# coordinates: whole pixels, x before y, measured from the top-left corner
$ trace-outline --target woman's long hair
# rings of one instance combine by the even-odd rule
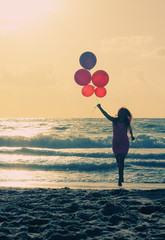
[[[128,109],[124,107],[121,107],[118,111],[118,117],[122,111],[123,112],[125,113],[124,120],[125,124],[128,126],[129,126],[133,118],[132,115]]]

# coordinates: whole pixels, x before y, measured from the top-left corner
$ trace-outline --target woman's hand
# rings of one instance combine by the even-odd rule
[[[133,136],[131,138],[133,142],[135,139],[135,137]]]
[[[100,108],[101,106],[101,104],[97,104],[97,107]]]

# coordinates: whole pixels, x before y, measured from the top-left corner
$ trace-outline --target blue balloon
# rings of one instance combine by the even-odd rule
[[[87,51],[88,52],[85,52],[81,55],[79,60],[82,67],[89,70],[93,68],[96,64],[97,60],[95,55],[91,52]]]

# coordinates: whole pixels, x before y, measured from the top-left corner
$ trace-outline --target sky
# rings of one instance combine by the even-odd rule
[[[164,106],[165,102],[165,33],[164,29],[165,19],[165,0],[160,0],[0,0],[0,117],[70,118],[93,118],[102,117],[96,106],[99,102],[110,115],[115,115],[120,107],[125,106],[130,110],[134,118],[147,117],[161,118],[165,116]],[[81,93],[81,87],[74,82],[74,75],[77,70],[82,68],[79,62],[80,55],[86,51],[92,51],[97,57],[97,65],[90,70],[91,74],[98,70],[105,70],[109,75],[109,82],[106,87],[108,93],[104,98],[84,97]]]

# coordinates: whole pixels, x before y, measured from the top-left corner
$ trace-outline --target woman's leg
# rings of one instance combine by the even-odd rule
[[[116,157],[117,164],[118,166],[119,174],[119,178],[118,185],[121,186],[122,186],[122,182],[124,182],[123,174],[124,170],[124,162],[125,156],[121,154],[118,154]]]

